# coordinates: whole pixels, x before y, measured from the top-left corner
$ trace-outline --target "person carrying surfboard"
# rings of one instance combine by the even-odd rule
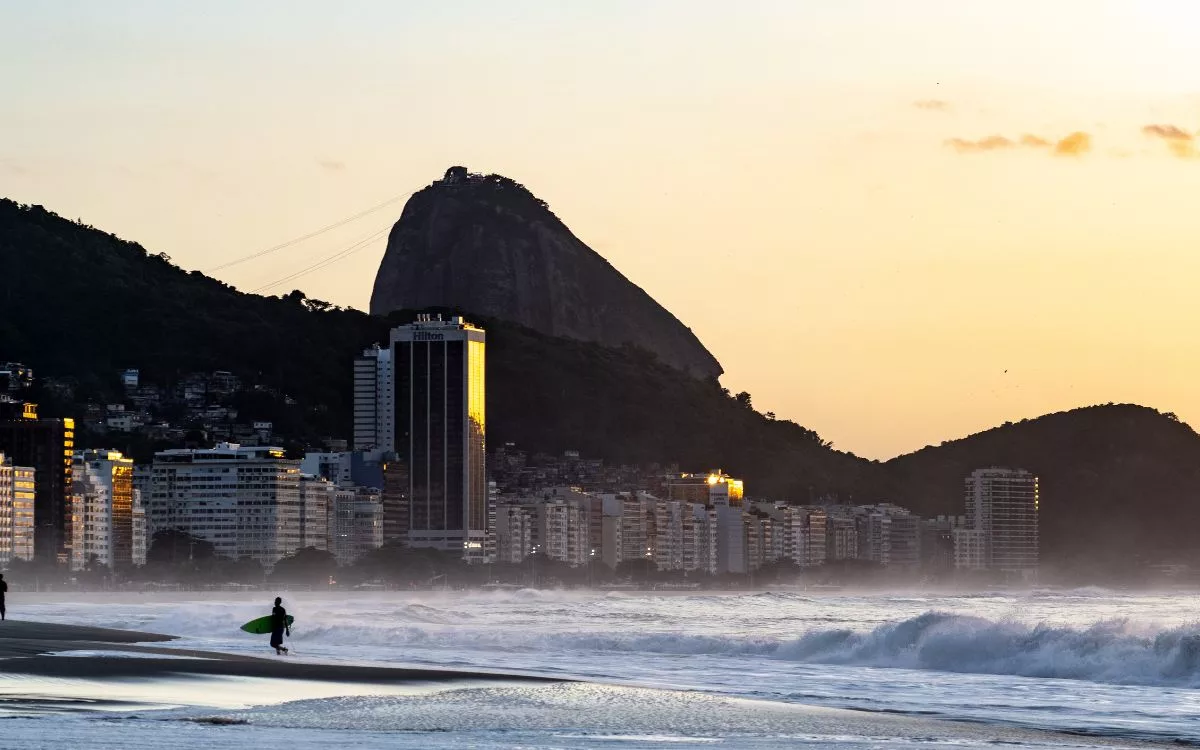
[[[281,606],[281,598],[276,596],[272,613],[272,626],[270,644],[276,651],[280,655],[288,653],[288,649],[282,645],[285,632],[290,638],[290,629],[287,614],[285,608]]]

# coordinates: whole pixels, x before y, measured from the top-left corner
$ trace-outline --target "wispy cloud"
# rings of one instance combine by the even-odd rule
[[[1180,158],[1199,158],[1200,154],[1196,148],[1196,136],[1174,125],[1166,124],[1151,124],[1143,127],[1142,131],[1145,135],[1162,140],[1166,143],[1172,154]]]
[[[1079,156],[1091,150],[1091,135],[1078,130],[1056,141],[1032,134],[1024,134],[1015,139],[996,134],[976,140],[953,138],[946,140],[945,144],[960,153],[977,153],[1018,148],[1049,149],[1053,154],[1063,156]]]
[[[342,161],[326,159],[318,159],[317,163],[322,169],[333,172],[338,172],[346,170],[346,164]]]
[[[950,146],[960,153],[973,153],[1007,149],[1015,147],[1017,143],[1006,137],[999,135],[993,135],[977,140],[971,140],[959,138],[952,138],[945,141],[945,145]]]
[[[950,108],[950,103],[946,101],[937,99],[924,99],[913,102],[913,106],[919,109],[930,111],[948,111]]]

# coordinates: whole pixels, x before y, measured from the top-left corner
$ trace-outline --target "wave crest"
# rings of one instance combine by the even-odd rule
[[[1124,684],[1158,684],[1189,685],[1200,684],[1200,631],[1194,625],[1159,631],[1147,630],[1124,619],[1101,621],[1084,628],[1000,621],[933,611],[900,622],[883,624],[866,633],[841,629],[811,631],[797,640],[781,644],[774,657],[810,663],[925,669],[953,672],[1075,679]]]

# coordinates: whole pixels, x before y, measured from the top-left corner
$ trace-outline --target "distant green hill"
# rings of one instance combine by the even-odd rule
[[[1119,576],[1126,572],[1133,559],[1191,558],[1200,540],[1200,436],[1172,415],[1135,405],[1092,406],[1009,424],[893,459],[884,465],[891,481],[889,496],[920,514],[963,513],[963,480],[972,470],[994,465],[1025,468],[1039,475],[1041,500],[1039,512],[1043,546],[1049,560]]]

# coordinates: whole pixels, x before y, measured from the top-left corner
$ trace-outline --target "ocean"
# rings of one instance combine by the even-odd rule
[[[64,742],[94,748],[243,747],[248,743],[284,743],[291,748],[368,747],[456,748],[909,747],[1097,747],[1200,743],[1200,594],[1129,593],[1098,589],[961,594],[770,591],[747,593],[519,590],[500,591],[280,593],[297,621],[290,642],[290,660],[416,666],[496,673],[476,681],[380,687],[248,678],[133,679],[98,681],[7,676],[0,661],[0,748],[62,748]],[[9,594],[10,618],[141,630],[181,636],[169,646],[268,656],[267,637],[241,633],[239,624],[268,612],[274,594]],[[506,672],[572,679],[542,684],[505,681]]]

